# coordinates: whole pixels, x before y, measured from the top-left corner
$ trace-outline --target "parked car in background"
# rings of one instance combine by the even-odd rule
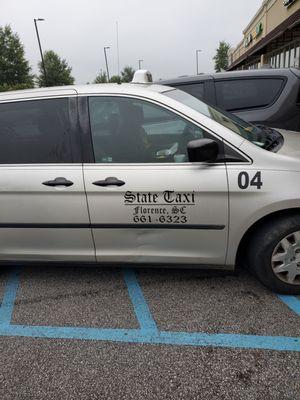
[[[232,113],[245,120],[254,124],[261,124],[270,127],[296,131],[300,131],[300,70],[295,68],[287,68],[285,69],[271,69],[249,70],[181,77],[167,80],[161,80],[156,83],[175,87],[184,91],[210,104]]]

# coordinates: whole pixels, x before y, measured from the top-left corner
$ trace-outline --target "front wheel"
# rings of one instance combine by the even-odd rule
[[[264,285],[276,292],[284,294],[300,295],[300,215],[292,215],[294,216],[281,217],[275,218],[263,225],[259,231],[255,233],[253,238],[248,248],[248,260],[250,268]]]

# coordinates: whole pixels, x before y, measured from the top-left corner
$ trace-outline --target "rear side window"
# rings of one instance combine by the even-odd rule
[[[205,96],[205,92],[204,83],[195,83],[193,84],[189,84],[177,86],[175,87],[177,88],[184,91],[201,100],[203,100]]]
[[[284,84],[284,80],[280,78],[270,78],[266,79],[238,79],[232,80],[216,81],[216,90],[218,106],[228,111],[256,108],[268,106],[273,103],[282,91]]]
[[[0,163],[9,164],[52,163],[67,163],[72,162],[72,155],[70,139],[70,128],[68,104],[68,99],[52,99],[16,102],[0,104]]]

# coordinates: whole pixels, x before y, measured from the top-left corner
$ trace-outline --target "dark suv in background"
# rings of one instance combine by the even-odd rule
[[[208,103],[230,112],[245,120],[254,124],[260,124],[275,128],[279,128],[296,131],[300,131],[300,69],[288,68],[286,69],[269,69],[238,71],[212,74],[204,74],[193,76],[189,76],[166,80],[160,80],[157,83],[175,87],[184,91]]]

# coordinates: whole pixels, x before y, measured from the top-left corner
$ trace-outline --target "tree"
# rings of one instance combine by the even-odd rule
[[[20,40],[19,36],[15,33],[13,33],[10,26],[7,25],[3,27],[0,26],[0,91],[30,88],[34,87],[33,75],[31,75],[31,69],[28,62],[25,58],[25,54],[23,45]]]
[[[121,78],[122,82],[131,82],[133,78],[135,71],[132,67],[128,66],[125,66],[123,70],[122,72],[121,70]]]
[[[106,72],[105,72],[101,69],[99,73],[96,77],[94,81],[94,83],[98,84],[103,83],[107,83],[107,76]]]
[[[215,62],[215,70],[216,72],[220,72],[223,70],[227,70],[228,66],[228,52],[230,48],[230,44],[224,41],[221,41],[220,40],[218,49],[216,50],[216,54],[213,58]]]
[[[38,65],[39,69],[39,75],[37,79],[39,87],[48,86],[57,86],[74,84],[74,79],[71,73],[72,69],[67,63],[65,59],[61,59],[58,54],[51,50],[45,51],[43,55],[46,73],[46,78],[45,76],[43,66],[41,61]]]
[[[113,75],[110,79],[110,83],[116,83],[120,84],[121,82],[121,77],[118,75]]]

